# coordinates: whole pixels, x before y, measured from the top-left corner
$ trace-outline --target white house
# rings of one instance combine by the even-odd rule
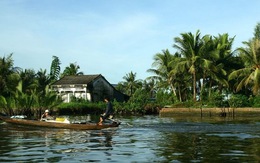
[[[57,91],[62,98],[64,102],[69,102],[71,101],[71,97],[82,98],[89,101],[95,102],[99,101],[103,101],[104,97],[108,97],[112,100],[115,99],[120,102],[126,101],[129,97],[126,95],[116,90],[113,85],[112,85],[100,74],[96,74],[98,75],[85,75],[69,76],[65,76],[51,85],[52,90]]]

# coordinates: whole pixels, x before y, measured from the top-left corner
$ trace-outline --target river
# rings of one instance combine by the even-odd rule
[[[18,126],[5,123],[0,123],[0,131],[1,135],[0,144],[0,162],[28,162],[32,163],[47,162],[114,162],[122,163],[135,162],[145,162],[149,163],[154,162],[171,162],[175,163],[186,162],[260,162],[260,117],[238,119],[228,118],[185,118],[149,116],[134,116],[130,117],[118,117],[122,123],[118,128],[112,128],[101,130],[85,131],[81,131],[62,129],[54,129],[31,127]]]

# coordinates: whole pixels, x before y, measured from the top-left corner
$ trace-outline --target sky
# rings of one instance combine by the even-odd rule
[[[190,32],[195,34],[197,30],[200,30],[202,36],[209,34],[213,36],[220,34],[228,33],[230,38],[235,37],[233,49],[243,46],[242,42],[247,41],[252,38],[256,24],[260,22],[260,0],[139,0],[0,0],[0,57],[5,57],[13,53],[14,66],[24,69],[33,69],[37,72],[41,69],[45,69],[49,72],[53,56],[57,56],[61,62],[61,72],[71,63],[75,63],[80,66],[79,70],[86,74],[102,74],[112,85],[125,80],[122,78],[131,72],[136,73],[136,79],[145,79],[149,76],[154,75],[147,72],[148,69],[152,68],[153,58],[156,54],[168,49],[172,53],[177,52],[173,47],[175,37],[180,37],[180,33],[186,33]]]

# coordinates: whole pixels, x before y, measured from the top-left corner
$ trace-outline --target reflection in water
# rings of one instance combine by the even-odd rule
[[[0,162],[121,162],[217,162],[260,162],[260,129],[259,120],[255,119],[252,121],[243,119],[238,121],[223,119],[211,120],[213,119],[190,119],[162,118],[155,116],[146,116],[144,117],[132,117],[121,119],[123,123],[119,128],[101,130],[85,131],[81,131],[61,129],[53,129],[26,127],[11,125],[0,122],[0,130],[1,134],[0,145]]]
[[[57,162],[61,160],[73,161],[73,157],[85,157],[85,153],[86,154],[97,149],[102,150],[111,150],[113,142],[112,141],[112,136],[115,132],[115,130],[108,130],[86,131],[78,131],[62,129],[56,129],[36,128],[20,126],[15,126],[7,124],[1,124],[0,130],[2,139],[0,141],[0,156],[1,154],[0,162],[11,161],[31,161],[40,162],[44,161],[51,162]],[[103,149],[100,147],[104,147]]]
[[[212,122],[212,119],[209,121],[205,119],[201,119],[200,121],[184,120],[177,120],[172,118],[168,118],[165,123],[155,124],[146,124],[146,126],[155,130],[160,131],[162,140],[168,140],[166,141],[158,141],[156,146],[162,147],[157,153],[158,157],[162,157],[165,162],[177,161],[184,162],[251,162],[260,161],[260,127],[258,123],[254,120],[252,121],[248,120],[230,121],[226,121],[226,119],[221,119],[225,121],[216,121]],[[175,123],[171,123],[172,120]]]
[[[158,152],[159,156],[165,158],[165,162],[176,160],[174,161],[189,162],[241,162],[245,161],[248,162],[252,161],[259,160],[259,153],[253,152],[259,150],[259,143],[260,143],[259,139],[243,139],[245,140],[237,139],[236,135],[229,137],[222,137],[214,135],[207,136],[206,134],[202,133],[201,134],[193,133],[187,134],[185,135],[181,133],[165,133],[162,139],[166,139],[169,141],[164,141],[158,142],[158,146],[163,146]]]

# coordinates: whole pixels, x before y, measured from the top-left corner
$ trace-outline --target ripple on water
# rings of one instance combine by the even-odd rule
[[[240,124],[238,123],[211,123],[203,121],[178,121],[168,118],[160,118],[153,116],[144,116],[146,117],[131,118],[122,120],[122,124],[119,128],[111,129],[88,131],[78,131],[59,129],[49,129],[21,127],[0,124],[1,139],[0,140],[0,162],[121,162],[195,162],[203,161],[203,159],[209,159],[204,162],[209,162],[214,158],[213,162],[220,162],[224,160],[241,159],[248,159],[253,155],[257,155],[251,148],[257,149],[257,142],[259,142],[260,131],[260,127],[259,123]],[[211,148],[215,146],[219,148]]]

